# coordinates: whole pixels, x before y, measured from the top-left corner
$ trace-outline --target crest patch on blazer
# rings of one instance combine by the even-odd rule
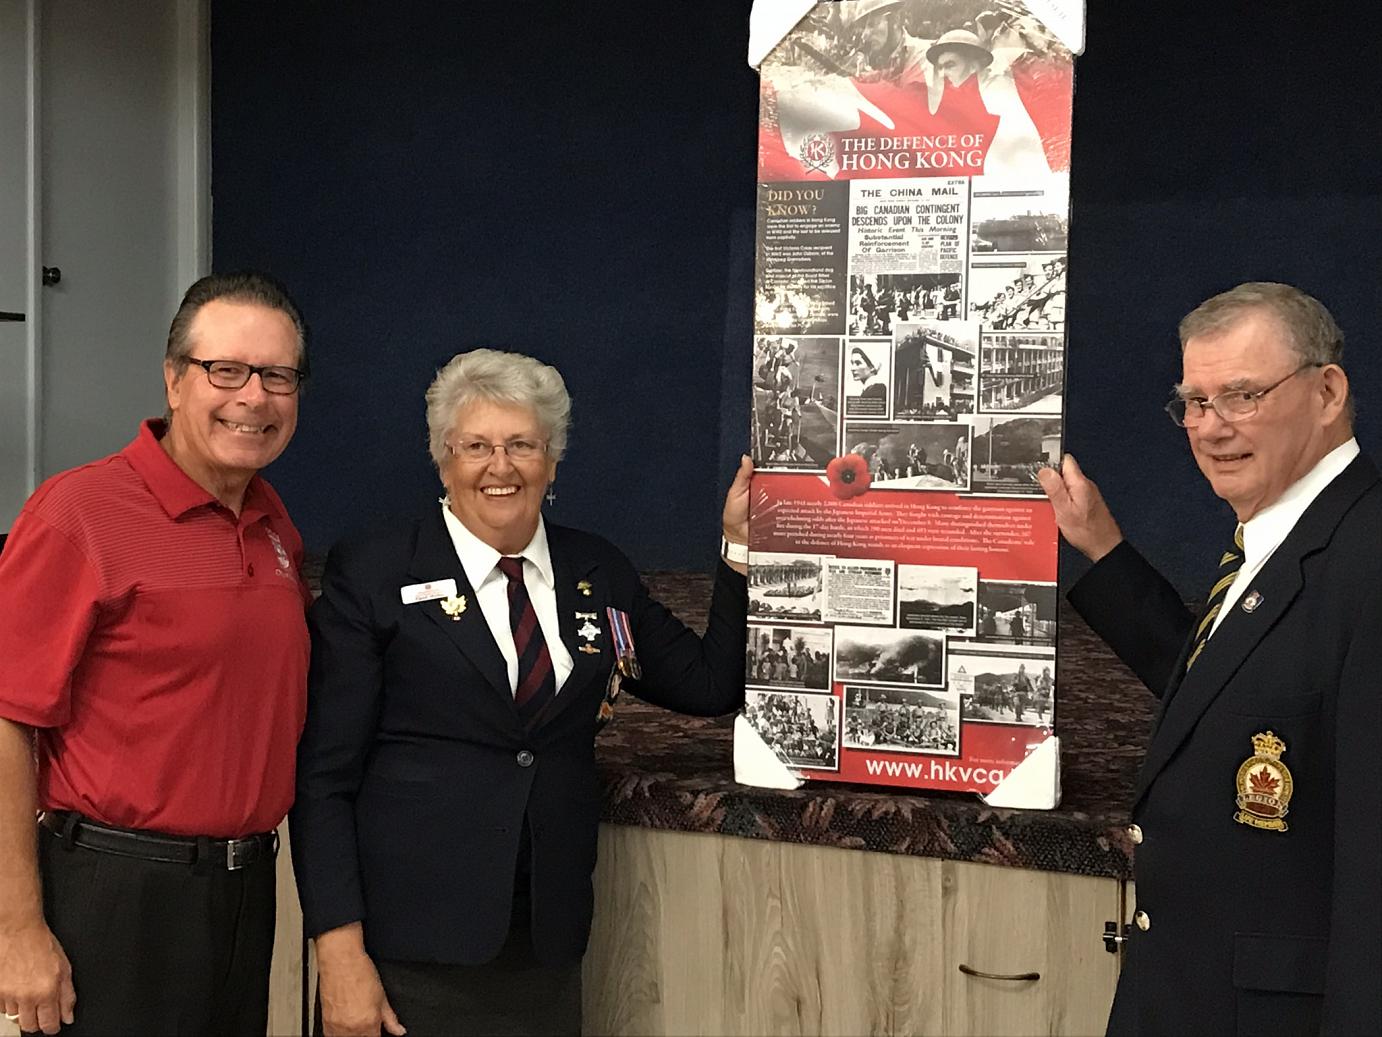
[[[1255,753],[1239,767],[1236,778],[1238,811],[1234,815],[1234,821],[1260,829],[1282,832],[1287,831],[1288,825],[1284,820],[1293,791],[1293,780],[1290,770],[1281,759],[1287,744],[1270,731],[1251,736]]]

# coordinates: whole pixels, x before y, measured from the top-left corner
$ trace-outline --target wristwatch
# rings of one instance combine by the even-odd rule
[[[745,564],[749,563],[749,550],[748,545],[731,542],[726,538],[722,536],[721,556],[726,562]]]

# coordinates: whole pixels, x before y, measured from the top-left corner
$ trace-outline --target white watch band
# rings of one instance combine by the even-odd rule
[[[725,561],[737,563],[747,564],[749,560],[749,550],[748,545],[730,542],[722,536],[722,543],[721,554]]]

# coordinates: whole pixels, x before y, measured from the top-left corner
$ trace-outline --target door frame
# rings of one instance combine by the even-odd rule
[[[175,126],[177,185],[173,202],[176,231],[176,263],[180,285],[187,286],[211,269],[211,224],[210,27],[209,0],[172,0],[176,38],[176,87]],[[37,488],[43,435],[39,405],[44,391],[42,280],[44,245],[42,240],[43,190],[41,103],[42,65],[42,0],[25,0],[25,209],[25,361],[26,497]]]

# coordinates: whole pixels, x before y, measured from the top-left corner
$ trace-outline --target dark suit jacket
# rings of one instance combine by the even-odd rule
[[[1371,461],[1361,455],[1319,495],[1231,610],[1187,675],[1192,617],[1170,587],[1126,541],[1097,564],[1071,591],[1071,603],[1163,701],[1136,788],[1133,819],[1144,835],[1135,860],[1137,906],[1151,919],[1147,930],[1132,926],[1109,1027],[1111,1034],[1382,1033],[1382,820],[1382,484]],[[1281,758],[1295,779],[1283,833],[1235,822],[1238,768],[1254,754],[1252,735],[1271,730],[1287,745]],[[1242,604],[1253,590],[1261,602],[1250,612]]]
[[[532,939],[538,958],[549,965],[575,962],[583,954],[591,921],[593,872],[602,799],[593,753],[598,717],[615,659],[606,606],[627,612],[643,677],[623,687],[652,703],[694,715],[722,715],[740,708],[744,698],[746,580],[720,563],[704,642],[649,596],[630,563],[615,547],[597,536],[547,524],[561,630],[575,667],[538,727],[526,734],[509,687],[505,665],[468,583],[436,506],[419,519],[380,535],[338,545],[328,556],[321,597],[310,612],[313,642],[308,715],[299,753],[297,799],[290,816],[293,858],[307,931],[311,935],[361,919],[369,953],[389,960],[481,964],[495,957],[508,935],[521,830],[526,820],[531,836]],[[454,622],[435,601],[403,605],[400,587],[452,578],[470,605]],[[590,643],[578,638],[576,612],[595,613],[600,633]],[[586,642],[601,649],[597,655],[578,650]]]

